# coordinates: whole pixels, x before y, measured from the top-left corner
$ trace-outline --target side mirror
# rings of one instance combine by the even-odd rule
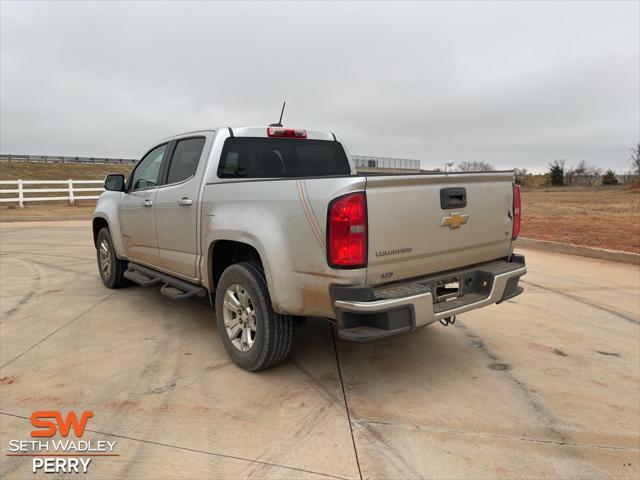
[[[105,190],[109,191],[113,191],[124,192],[125,190],[125,179],[124,175],[120,174],[110,174],[105,177],[104,186]]]

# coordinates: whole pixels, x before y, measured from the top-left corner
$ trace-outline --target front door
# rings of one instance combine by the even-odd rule
[[[203,170],[205,162],[201,160],[206,139],[202,137],[177,139],[166,170],[166,179],[158,190],[155,203],[156,230],[158,239],[159,253],[163,268],[190,278],[196,278],[196,267],[198,252],[198,229],[197,202],[201,175],[195,173]]]
[[[160,177],[162,163],[168,144],[163,144],[153,149],[143,157],[137,165],[128,182],[127,191],[120,205],[119,215],[124,246],[128,259],[154,265],[158,263],[159,252],[156,231],[154,208]]]

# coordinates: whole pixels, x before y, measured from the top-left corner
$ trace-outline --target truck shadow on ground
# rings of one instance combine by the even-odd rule
[[[339,361],[345,380],[351,380],[352,375],[358,375],[357,385],[369,380],[384,383],[407,375],[413,379],[416,375],[435,387],[441,382],[450,382],[453,376],[469,377],[469,367],[478,363],[478,342],[473,342],[457,327],[444,327],[437,323],[418,329],[414,332],[371,342],[351,342],[340,339],[330,321],[322,318],[307,318],[305,324],[298,329],[293,353],[284,364],[256,374],[261,375],[276,376],[290,369],[284,365],[291,364],[298,368],[312,368],[315,361],[337,370]],[[133,286],[123,290],[124,294],[139,297],[141,303],[154,305],[154,311],[162,311],[153,322],[160,321],[167,334],[176,334],[177,329],[192,337],[190,341],[194,343],[207,342],[216,353],[225,351],[220,339],[214,311],[207,298],[195,299],[179,302],[163,297],[157,289]]]

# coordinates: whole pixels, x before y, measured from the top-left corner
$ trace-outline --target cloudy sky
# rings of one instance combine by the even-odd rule
[[[5,153],[138,157],[157,139],[186,130],[219,125],[261,125],[276,121],[282,101],[286,99],[285,125],[336,131],[353,153],[422,159],[423,167],[440,167],[446,162],[485,160],[498,167],[524,167],[539,171],[554,159],[580,160],[621,171],[628,170],[629,150],[640,138],[640,1],[507,2],[281,2],[54,2],[1,1],[0,27],[0,150]]]

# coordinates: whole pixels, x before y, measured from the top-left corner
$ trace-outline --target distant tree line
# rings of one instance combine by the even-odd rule
[[[457,165],[457,170],[465,172],[476,171],[489,171],[496,170],[494,166],[486,162],[480,161],[475,161],[471,162],[467,161],[468,162],[462,162]]]
[[[640,176],[640,142],[635,146],[635,147],[631,149],[631,155],[630,160],[632,167],[632,174],[636,176]]]
[[[612,170],[607,170],[603,177],[603,170],[584,161],[580,161],[575,167],[567,168],[565,160],[557,160],[549,164],[548,176],[552,186],[595,186],[602,180],[603,184],[619,184],[615,174]],[[605,183],[605,176],[607,183]]]
[[[593,165],[589,165],[585,161],[581,161],[574,167],[568,167],[566,160],[556,160],[549,164],[547,173],[543,175],[532,175],[525,169],[515,168],[516,183],[528,186],[543,186],[547,185],[558,186],[574,186],[617,185],[622,182],[634,181],[637,182],[640,178],[640,142],[635,147],[631,149],[631,157],[630,157],[631,169],[628,174],[618,175],[611,169],[607,169],[606,171]]]

